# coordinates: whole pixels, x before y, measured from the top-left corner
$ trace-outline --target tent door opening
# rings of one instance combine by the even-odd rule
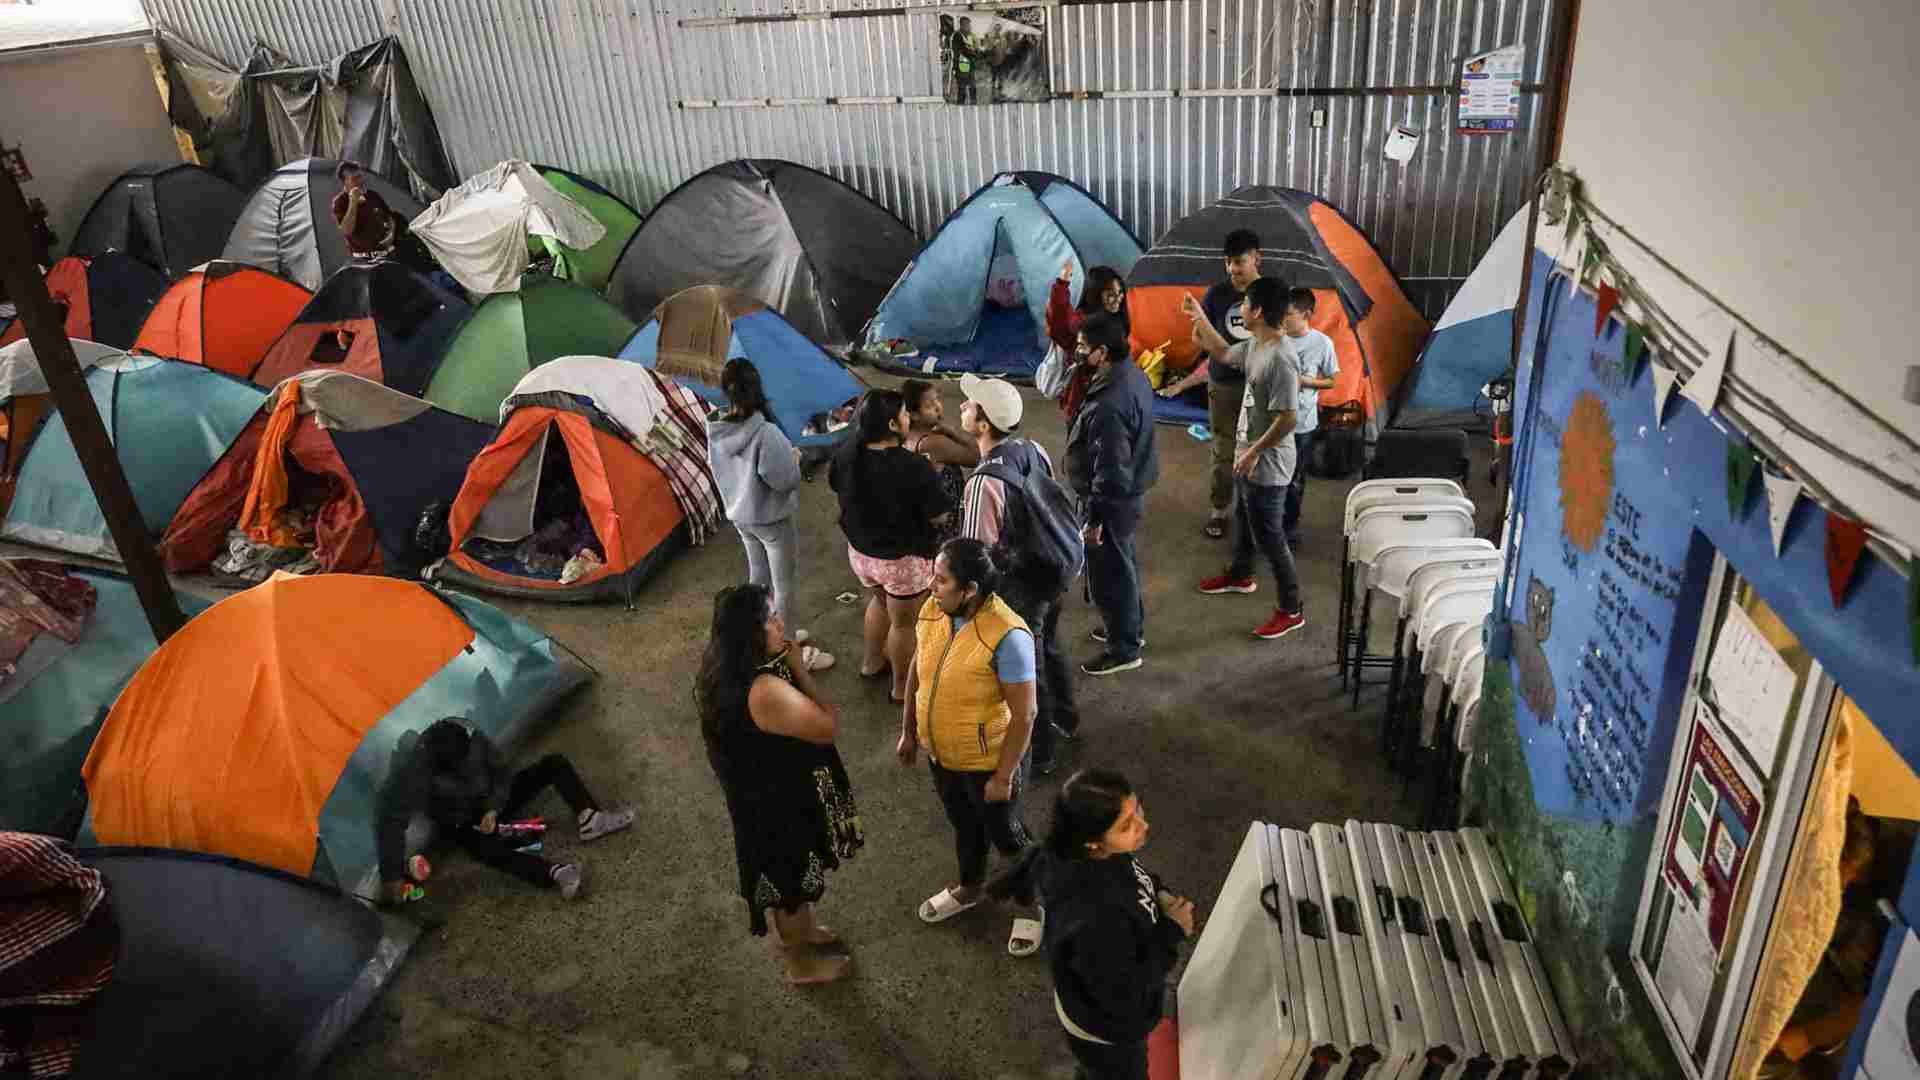
[[[571,456],[557,425],[550,423],[537,445],[498,492],[463,547],[467,554],[490,568],[512,576],[567,584],[604,564],[606,549],[582,500]],[[515,522],[515,528],[502,529],[503,518]]]

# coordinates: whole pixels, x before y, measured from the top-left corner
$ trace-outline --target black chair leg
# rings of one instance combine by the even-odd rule
[[[1353,681],[1351,707],[1357,708],[1361,689],[1363,670],[1369,642],[1371,601],[1371,589],[1366,589],[1363,595],[1358,597],[1359,621],[1357,640],[1354,649],[1353,670]]]
[[[1404,677],[1403,634],[1404,621],[1396,623],[1393,655],[1388,682],[1387,700],[1382,715],[1382,753],[1390,757],[1393,749],[1395,712],[1399,702],[1402,681]]]
[[[1342,690],[1346,690],[1347,670],[1347,650],[1349,646],[1350,621],[1352,610],[1352,567],[1345,560],[1343,551],[1341,587],[1339,609],[1339,624],[1336,639],[1336,662],[1339,668]]]

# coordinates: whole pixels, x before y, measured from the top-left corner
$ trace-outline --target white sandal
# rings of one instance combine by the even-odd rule
[[[835,662],[834,656],[815,646],[809,645],[803,645],[801,651],[802,663],[809,672],[820,672],[828,670],[834,666]]]
[[[924,923],[933,924],[943,922],[979,904],[985,895],[965,904],[958,901],[950,888],[945,888],[939,893],[923,902],[916,911],[918,916]]]
[[[1044,929],[1045,910],[1041,908],[1039,920],[1020,917],[1014,919],[1007,947],[1008,954],[1017,958],[1031,956],[1038,952],[1041,946]]]

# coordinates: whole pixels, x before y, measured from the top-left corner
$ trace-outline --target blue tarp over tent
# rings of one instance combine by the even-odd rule
[[[909,365],[927,373],[977,372],[1030,380],[1046,349],[1045,310],[1049,292],[1064,263],[1073,262],[1072,294],[1077,301],[1088,268],[1105,264],[1125,277],[1144,251],[1137,239],[1088,192],[1061,178],[1038,172],[1000,173],[951,214],[894,285],[865,331],[868,344],[904,338],[920,348],[922,354]],[[989,297],[997,263],[1016,280],[1019,302],[1011,308]]]
[[[796,445],[824,445],[838,440],[834,435],[802,435],[811,417],[834,409],[861,394],[864,388],[838,361],[784,320],[777,312],[742,294],[711,285],[686,290],[667,300],[620,352],[619,359],[634,361],[662,371],[713,405],[726,401],[718,386],[720,370],[729,359],[746,358],[755,365],[781,430]],[[726,321],[724,356],[720,350],[720,334],[672,334],[681,343],[675,351],[682,362],[659,365],[663,321],[687,319],[704,332]]]
[[[1390,427],[1409,428],[1484,426],[1485,415],[1477,414],[1482,386],[1506,373],[1511,366],[1513,321],[1525,259],[1526,212],[1524,208],[1510,219],[1448,306],[1402,386]]]
[[[101,364],[87,373],[87,383],[150,535],[160,536],[185,498],[251,420],[268,391],[198,364],[166,359],[141,357]],[[119,559],[62,417],[51,415],[29,447],[0,537],[100,558]]]

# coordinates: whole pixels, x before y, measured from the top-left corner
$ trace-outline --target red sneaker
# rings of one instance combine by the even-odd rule
[[[1198,591],[1204,594],[1217,595],[1234,593],[1243,594],[1250,594],[1257,591],[1257,584],[1254,578],[1234,578],[1224,574],[1203,580],[1198,586]]]
[[[1303,613],[1276,610],[1270,618],[1253,631],[1256,637],[1269,640],[1277,639],[1303,626],[1306,621]]]

